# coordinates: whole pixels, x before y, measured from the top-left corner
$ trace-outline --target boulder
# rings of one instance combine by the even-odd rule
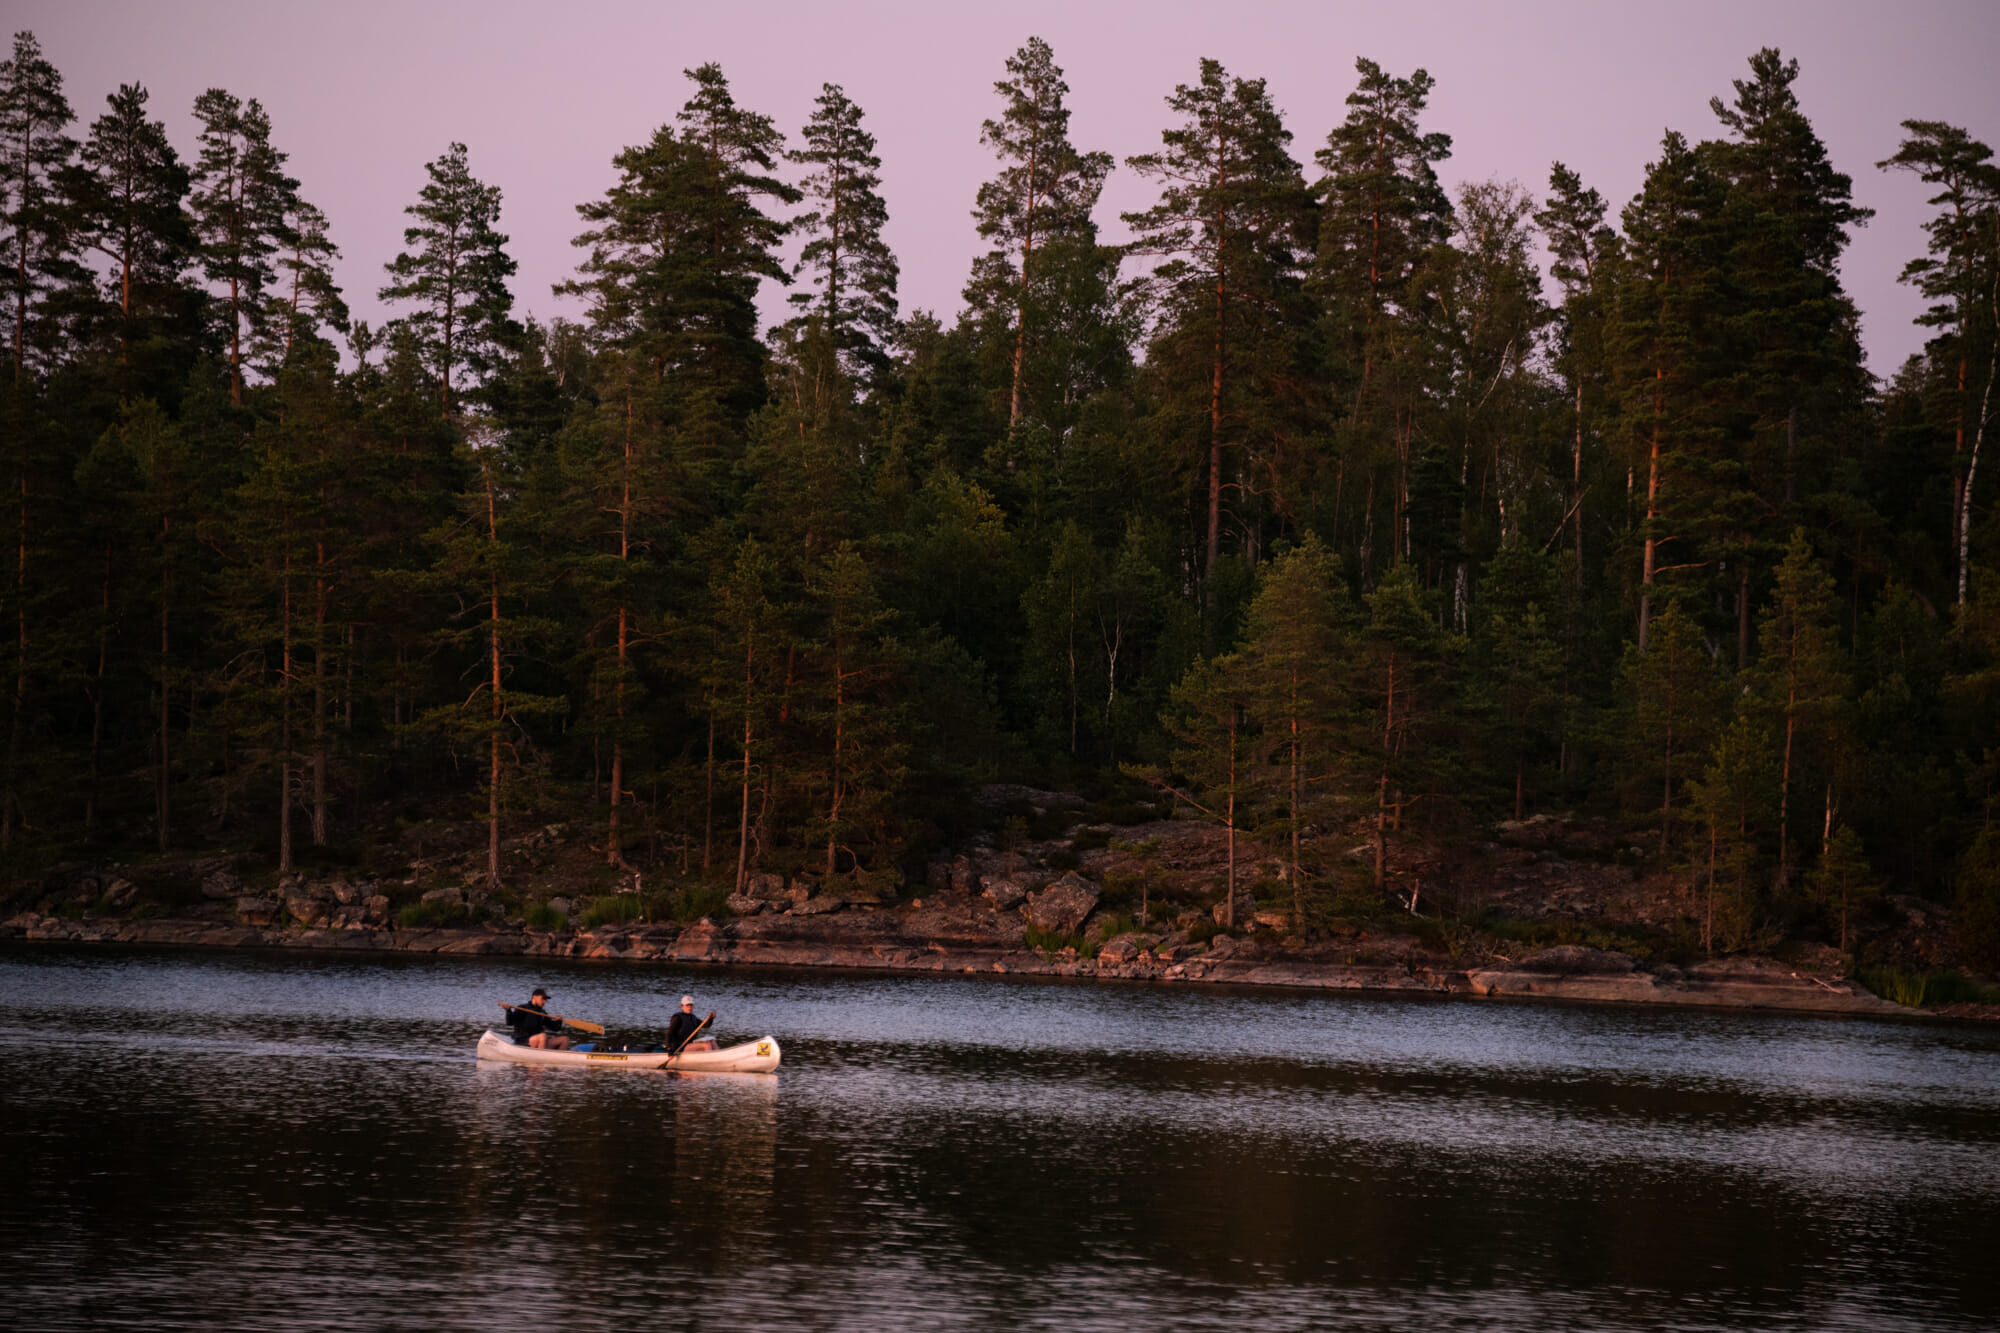
[[[744,894],[766,902],[782,902],[788,899],[785,878],[781,875],[769,872],[754,872],[747,877]]]
[[[1135,960],[1144,949],[1147,940],[1130,932],[1113,938],[1101,947],[1097,955],[1100,961],[1122,964]]]
[[[1004,912],[1014,909],[1025,899],[1028,893],[1027,887],[1011,876],[997,876],[990,875],[982,877],[983,895],[996,909]]]
[[[732,893],[727,897],[725,905],[733,914],[740,916],[752,916],[762,911],[766,905],[764,900],[746,894]]]
[[[385,923],[390,909],[390,900],[387,895],[377,893],[367,898],[362,905],[364,921],[373,924]]]
[[[1239,890],[1235,900],[1234,924],[1238,927],[1250,926],[1253,922],[1256,909],[1254,900],[1246,890]],[[1219,924],[1227,924],[1229,920],[1228,906],[1226,901],[1216,903],[1212,909],[1212,919]]]
[[[465,895],[459,887],[449,886],[424,892],[420,900],[426,904],[436,903],[449,907],[461,907],[465,905]]]
[[[295,922],[309,926],[318,924],[328,916],[329,900],[323,899],[307,891],[304,886],[295,886],[282,893],[283,908]]]
[[[104,896],[110,907],[117,909],[129,906],[137,896],[138,891],[137,886],[130,881],[120,878],[112,881],[105,889]]]
[[[792,914],[806,916],[824,914],[838,911],[846,902],[840,895],[829,893],[821,893],[796,904],[792,908]]]
[[[201,892],[205,898],[217,901],[225,901],[231,898],[241,896],[243,887],[239,878],[230,869],[222,868],[209,873],[201,880]]]
[[[1251,918],[1254,925],[1281,931],[1289,928],[1291,921],[1290,914],[1285,911],[1268,907],[1255,910]]]
[[[929,889],[941,890],[949,888],[951,881],[951,862],[939,860],[927,863],[925,874],[925,884]]]
[[[1072,871],[1050,884],[1039,893],[1027,895],[1025,903],[1021,910],[1026,919],[1040,930],[1064,934],[1075,933],[1095,908],[1099,898],[1098,887]]]
[[[283,908],[281,902],[274,897],[244,896],[237,899],[235,911],[239,920],[249,926],[271,926],[276,924]]]
[[[949,872],[950,888],[965,892],[974,892],[978,890],[980,877],[969,859],[963,855],[952,859]]]

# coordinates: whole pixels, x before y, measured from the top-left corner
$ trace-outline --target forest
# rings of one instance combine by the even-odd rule
[[[400,827],[479,827],[491,888],[503,886],[502,833],[560,819],[588,831],[608,887],[638,877],[726,890],[760,869],[906,877],[968,830],[968,793],[983,782],[1031,782],[1210,819],[1280,861],[1304,929],[1400,900],[1401,847],[1476,844],[1498,820],[1588,816],[1708,896],[1703,946],[1728,951],[1789,931],[1849,943],[1849,918],[1885,893],[1952,904],[1966,959],[2000,966],[2000,533],[1983,446],[2000,346],[2000,167],[1964,127],[1910,119],[1893,158],[1849,168],[1910,173],[1932,193],[1926,244],[1901,275],[1927,300],[1925,349],[1883,379],[1865,367],[1842,251],[1866,218],[1794,93],[1797,62],[1761,49],[1700,125],[1664,135],[1637,196],[1618,204],[1557,161],[1543,184],[1439,182],[1452,137],[1426,119],[1433,79],[1359,59],[1340,124],[1289,127],[1264,82],[1205,60],[1162,99],[1158,147],[1122,161],[1071,139],[1063,70],[1039,38],[998,62],[990,116],[965,143],[992,166],[970,209],[964,307],[952,320],[900,307],[876,145],[863,109],[829,83],[796,131],[737,103],[718,65],[686,71],[686,103],[616,156],[606,193],[578,202],[568,319],[517,314],[501,192],[478,177],[476,144],[441,144],[380,277],[384,327],[352,319],[334,277],[338,226],[287,171],[285,136],[255,97],[213,88],[195,100],[196,142],[176,145],[136,81],[80,113],[30,32],[0,67],[0,239],[6,372],[1,378],[0,861],[15,884],[62,863],[247,848],[272,872],[352,860]],[[1101,238],[1100,191],[1121,170],[1153,191],[1119,245]]]

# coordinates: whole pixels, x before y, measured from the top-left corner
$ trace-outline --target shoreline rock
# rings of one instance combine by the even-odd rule
[[[1551,949],[1523,960],[1462,969],[1424,965],[1417,960],[1331,962],[1219,935],[1206,950],[1181,944],[1142,947],[1139,937],[1125,936],[1093,960],[1070,949],[1048,952],[1027,947],[1019,914],[997,912],[986,899],[947,892],[947,901],[906,913],[867,912],[704,920],[691,925],[629,925],[585,930],[534,931],[504,927],[403,929],[350,925],[312,927],[232,924],[160,917],[143,920],[66,919],[26,912],[0,923],[0,940],[191,948],[244,948],[568,958],[692,964],[812,967],[1042,976],[1408,994],[1423,993],[1471,999],[1549,1001],[1924,1018],[1939,1017],[1886,1001],[1846,980],[1818,978],[1767,958],[1730,958],[1648,971],[1627,955],[1594,950]],[[1996,1021],[1995,1014],[1949,1014],[1959,1020]]]

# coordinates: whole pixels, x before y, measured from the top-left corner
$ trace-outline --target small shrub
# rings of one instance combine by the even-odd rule
[[[1881,965],[1858,968],[1854,978],[1878,996],[1911,1008],[1961,1003],[2000,1003],[2000,985],[1983,984],[1952,971],[1935,971],[1920,975],[1905,973],[1893,966]]]
[[[728,885],[689,883],[667,892],[650,896],[649,901],[653,920],[663,919],[682,924],[722,913],[731,890]]]
[[[1194,923],[1188,930],[1188,941],[1194,944],[1205,944],[1224,931],[1222,925],[1210,918],[1204,918]]]
[[[627,894],[597,896],[583,914],[582,923],[587,930],[609,925],[623,925],[647,916],[645,901],[637,895]]]
[[[1140,926],[1128,912],[1120,911],[1101,916],[1092,929],[1099,940],[1108,941],[1120,935],[1137,932]]]
[[[1086,828],[1079,831],[1071,841],[1070,849],[1074,854],[1104,848],[1112,841],[1110,831],[1099,828]]]
[[[462,924],[469,918],[470,910],[466,905],[437,901],[411,903],[400,910],[397,918],[399,926],[409,929],[421,929],[440,928]]]
[[[550,930],[562,927],[565,923],[565,916],[546,901],[539,901],[529,906],[524,913],[524,923],[527,928],[539,930]]]
[[[1081,957],[1094,957],[1097,951],[1097,944],[1078,934],[1042,929],[1030,923],[1026,926],[1025,938],[1029,947],[1055,953],[1067,948],[1075,948]]]

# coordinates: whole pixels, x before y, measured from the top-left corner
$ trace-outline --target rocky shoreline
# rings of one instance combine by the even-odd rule
[[[161,917],[142,919],[64,918],[27,912],[0,922],[0,939],[60,943],[447,954],[1092,978],[1178,984],[1241,985],[1448,996],[1914,1017],[1920,1012],[1883,1000],[1845,978],[1816,976],[1767,958],[1733,957],[1681,967],[1646,967],[1625,954],[1563,945],[1517,959],[1455,960],[1410,952],[1394,958],[1341,956],[1338,947],[1297,948],[1224,934],[1199,944],[1121,935],[1086,958],[1073,949],[1038,949],[1027,944],[1018,915],[1001,913],[983,896],[947,891],[892,908],[849,907],[840,913],[738,917],[700,922],[536,931],[492,923],[475,928],[259,925]]]

